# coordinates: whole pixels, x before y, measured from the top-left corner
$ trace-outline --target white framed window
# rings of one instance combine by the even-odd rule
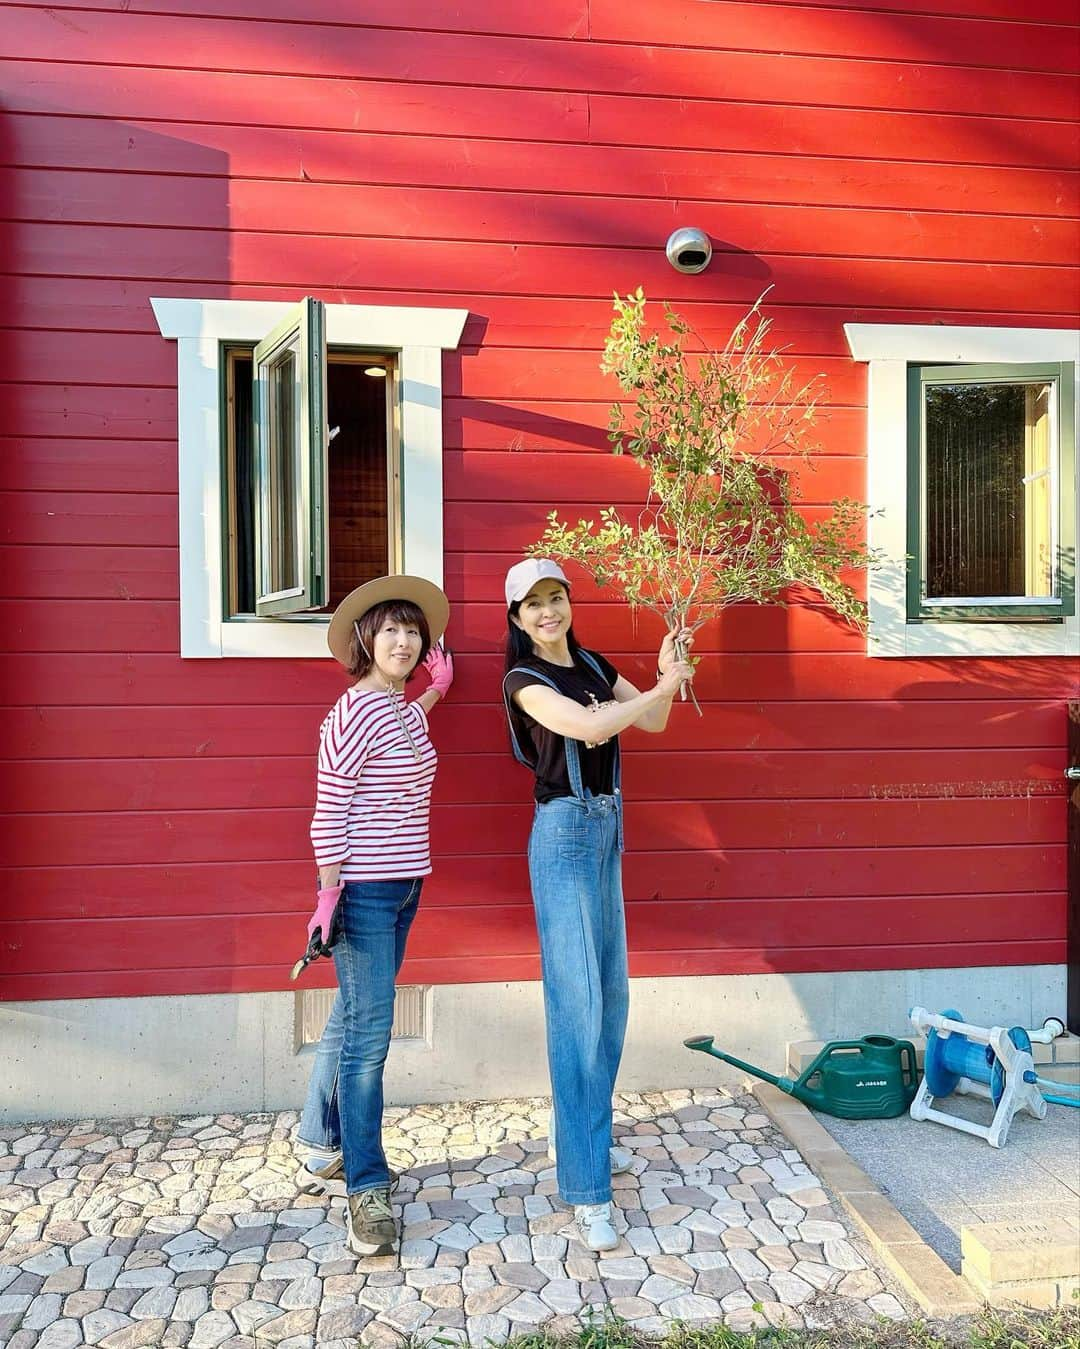
[[[1077,330],[847,324],[844,329],[853,359],[868,362],[867,487],[870,544],[883,564],[868,574],[868,655],[884,657],[999,656],[1080,656],[1080,633],[1076,597],[1076,547],[1080,517],[1076,415],[1080,336]]]
[[[442,351],[457,348],[468,314],[467,310],[278,302],[152,298],[151,303],[163,338],[177,341],[181,657],[327,657],[325,634],[329,613],[304,612],[334,601],[332,503],[327,496],[326,375],[352,362],[359,378],[382,371],[386,428],[385,570],[419,575],[443,583]],[[236,374],[246,363],[246,392],[252,416],[252,518],[237,543],[236,486],[230,442]]]

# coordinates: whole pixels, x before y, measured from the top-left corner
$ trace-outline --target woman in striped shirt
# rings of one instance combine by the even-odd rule
[[[297,1139],[310,1150],[308,1189],[318,1191],[344,1183],[348,1246],[359,1255],[391,1253],[398,1235],[390,1203],[391,1176],[381,1144],[383,1070],[390,1042],[397,975],[425,876],[430,873],[429,810],[437,756],[428,734],[427,714],[451,686],[452,661],[439,645],[450,608],[441,589],[419,577],[394,576],[371,582],[355,590],[337,607],[328,631],[329,648],[355,679],[327,716],[321,729],[316,805],[310,833],[319,874],[319,905],[308,932],[337,900],[333,951],[339,991],[318,1049]],[[421,661],[431,676],[430,688],[409,702],[403,687]]]

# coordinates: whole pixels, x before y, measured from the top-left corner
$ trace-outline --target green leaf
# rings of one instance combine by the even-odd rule
[[[674,594],[687,621],[698,623],[734,603],[787,604],[789,592],[805,590],[843,621],[864,629],[866,610],[846,578],[852,570],[878,565],[865,543],[865,507],[846,498],[833,503],[828,517],[811,528],[794,504],[795,484],[771,456],[797,457],[812,465],[814,446],[809,438],[822,388],[819,376],[799,390],[781,352],[768,344],[770,322],[758,303],[737,323],[721,351],[708,352],[690,324],[664,305],[669,341],[645,329],[646,297],[640,286],[624,298],[613,296],[613,316],[600,364],[633,404],[612,403],[607,432],[613,455],[629,454],[649,476],[646,507],[625,522],[612,505],[600,508],[597,522],[580,519],[572,527],[559,522],[558,511],[549,512],[543,538],[531,549],[580,566],[598,585],[609,586],[634,606],[648,608],[668,621]]]

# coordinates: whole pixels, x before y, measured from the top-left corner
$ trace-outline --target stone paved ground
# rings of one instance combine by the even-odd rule
[[[741,1329],[768,1324],[819,1325],[905,1316],[905,1307],[846,1227],[811,1173],[750,1097],[705,1090],[620,1095],[615,1135],[634,1155],[633,1173],[614,1178],[620,1248],[599,1258],[568,1237],[569,1212],[556,1200],[554,1172],[546,1156],[547,1102],[540,1099],[388,1109],[385,1139],[390,1162],[404,1171],[395,1199],[404,1230],[400,1257],[353,1259],[343,1242],[342,1202],[298,1196],[291,1138],[295,1113],[94,1121],[0,1129],[0,1341],[15,1349],[62,1349],[86,1343],[121,1349],[139,1345],[305,1349],[309,1346],[398,1345],[405,1336],[485,1344],[548,1322],[558,1331],[605,1305],[646,1332],[663,1332],[673,1320],[721,1320]]]

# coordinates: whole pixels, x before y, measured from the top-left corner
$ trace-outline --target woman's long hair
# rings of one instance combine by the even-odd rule
[[[508,672],[517,665],[532,658],[534,654],[532,639],[511,620],[520,612],[521,601],[516,601],[509,607],[507,616],[508,630],[505,651],[505,672]],[[567,642],[571,654],[575,659],[580,646],[571,627],[567,633]]]

